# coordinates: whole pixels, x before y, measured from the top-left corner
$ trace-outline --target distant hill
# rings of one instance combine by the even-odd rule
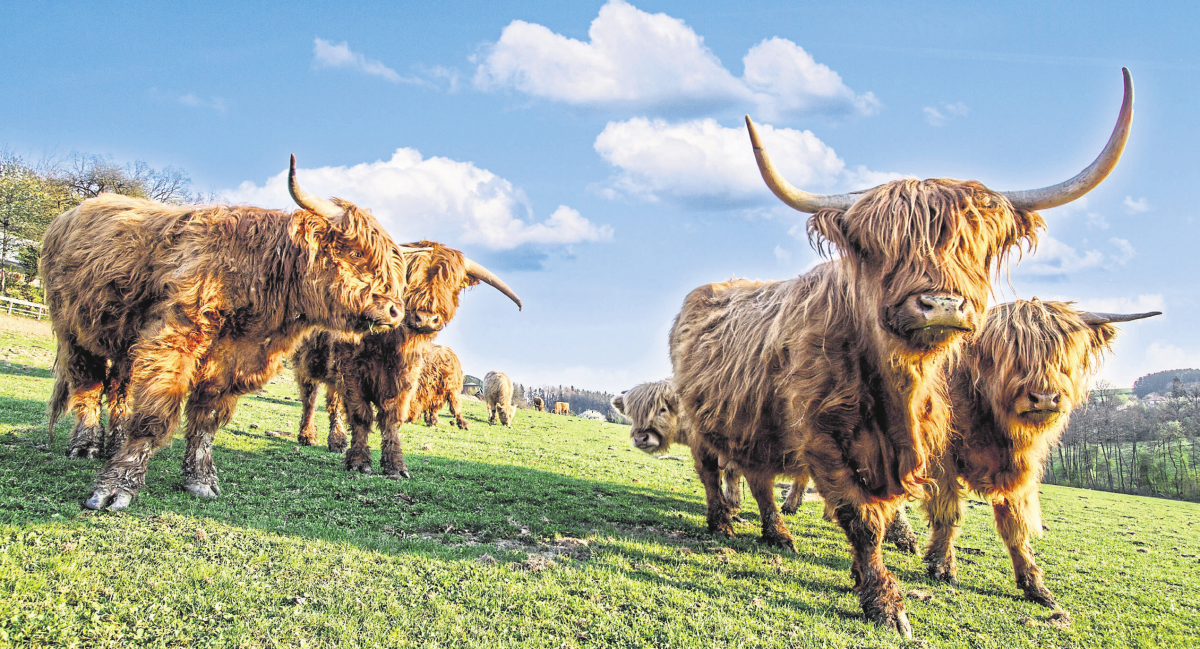
[[[1200,382],[1200,369],[1186,368],[1188,369],[1175,369],[1162,371],[1146,375],[1136,380],[1133,385],[1132,392],[1139,398],[1143,398],[1151,393],[1157,393],[1165,395],[1169,392],[1173,381],[1177,375],[1184,384]]]

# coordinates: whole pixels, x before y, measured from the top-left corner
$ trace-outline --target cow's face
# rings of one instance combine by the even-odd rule
[[[1087,325],[1069,304],[1058,302],[1044,302],[1034,299],[995,306],[989,313],[985,327],[976,340],[971,343],[964,361],[971,382],[984,398],[1000,425],[1015,433],[1033,434],[1065,425],[1072,409],[1087,398],[1087,380],[1095,370],[1104,351],[1109,349],[1117,330],[1110,324]]]
[[[1037,229],[1045,225],[1039,215],[1014,210],[1006,199],[975,181],[931,180],[897,180],[869,191],[847,211],[821,211],[809,220],[810,237],[819,245],[829,242],[838,250],[853,282],[854,302],[861,313],[872,315],[877,331],[909,354],[921,355],[944,349],[979,329],[991,288],[991,279],[1009,252],[1022,243],[1034,245]]]
[[[676,396],[669,382],[661,382],[642,384],[614,398],[612,404],[618,411],[631,419],[630,439],[633,446],[649,454],[666,452],[673,443],[680,442],[679,410]]]
[[[454,317],[459,303],[459,293],[465,288],[476,284],[480,281],[468,275],[465,260],[461,252],[434,242],[423,241],[409,245],[416,249],[427,249],[413,254],[407,265],[407,286],[404,297],[406,314],[405,326],[419,333],[429,334],[439,332]]]

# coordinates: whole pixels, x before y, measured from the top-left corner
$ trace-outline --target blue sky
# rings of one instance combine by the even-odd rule
[[[1190,324],[1200,316],[1196,210],[1186,188],[1200,186],[1195,106],[1200,105],[1199,7],[1191,3],[920,3],[675,2],[511,3],[339,3],[122,3],[62,6],[30,1],[0,7],[0,144],[30,158],[79,151],[184,168],[199,190],[271,207],[290,207],[281,181],[289,153],[296,153],[308,190],[349,199],[376,212],[399,241],[430,237],[461,249],[505,278],[526,302],[522,313],[488,287],[473,289],[440,340],[457,350],[470,374],[502,369],[517,381],[616,390],[669,374],[666,333],[688,289],[730,277],[785,278],[801,273],[819,259],[803,237],[803,216],[780,205],[758,179],[740,117],[748,112],[764,127],[765,142],[791,182],[819,193],[865,187],[896,176],[975,178],[998,190],[1039,187],[1066,179],[1091,162],[1110,132],[1121,99],[1120,66],[1130,67],[1137,92],[1133,132],[1124,159],[1110,178],[1084,200],[1044,213],[1050,226],[1037,253],[1016,264],[998,295],[1076,300],[1095,311],[1163,310],[1165,316],[1127,325],[1101,375],[1121,386],[1152,370],[1200,366],[1200,345]]]

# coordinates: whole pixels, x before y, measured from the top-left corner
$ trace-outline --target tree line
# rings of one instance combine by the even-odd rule
[[[1179,372],[1171,379],[1170,386],[1159,399],[1130,400],[1127,395],[1103,381],[1097,384],[1087,405],[1075,411],[1058,447],[1052,452],[1045,468],[1045,483],[1133,494],[1159,496],[1196,501],[1200,499],[1200,383],[1185,383]]]

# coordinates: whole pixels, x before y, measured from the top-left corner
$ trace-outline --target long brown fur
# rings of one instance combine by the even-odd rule
[[[925,557],[930,577],[953,583],[957,581],[954,544],[963,510],[964,488],[991,499],[998,531],[1009,549],[1017,584],[1029,599],[1050,607],[1056,606],[1052,593],[1044,586],[1041,569],[1035,563],[1029,538],[1042,535],[1038,491],[1043,463],[1067,426],[1072,409],[1086,401],[1088,382],[1118,331],[1112,324],[1087,325],[1069,303],[1035,300],[996,305],[989,313],[984,329],[965,351],[962,361],[951,372],[951,398],[954,405],[950,445],[933,472],[936,482],[930,486],[923,504],[932,530]],[[1030,393],[1060,394],[1059,414],[1045,421],[1028,418]],[[894,527],[909,529],[906,520],[899,519]]]
[[[51,430],[66,406],[78,417],[68,455],[93,457],[107,451],[113,455],[100,472],[88,507],[125,507],[143,485],[149,457],[172,437],[184,398],[188,397],[187,449],[183,463],[186,488],[199,496],[220,493],[211,455],[213,435],[232,415],[239,396],[259,387],[273,375],[294,342],[315,326],[350,332],[362,330],[388,313],[399,316],[404,277],[396,273],[397,248],[369,212],[338,200],[345,213],[338,223],[300,209],[292,213],[242,206],[174,206],[105,193],[55,218],[45,233],[40,267],[58,345],[56,383],[48,410]],[[107,391],[110,405],[109,440],[100,419],[100,396]]]
[[[516,409],[512,403],[513,393],[512,381],[503,372],[489,371],[485,376],[483,386],[483,396],[489,412],[489,424],[496,424],[498,419],[500,424],[511,428]]]
[[[898,304],[923,292],[940,291],[963,297],[964,320],[975,329],[985,311],[991,278],[1011,251],[1023,242],[1032,247],[1043,221],[1036,213],[1016,212],[1005,199],[975,181],[899,180],[868,191],[848,212],[822,211],[809,218],[809,234],[820,249],[831,243],[842,256],[796,279],[770,282],[738,280],[703,286],[689,293],[670,333],[671,356],[684,425],[697,432],[693,456],[708,499],[709,530],[731,536],[728,508],[721,502],[717,470],[733,461],[743,472],[760,509],[764,543],[795,548],[774,501],[774,476],[811,474],[852,544],[854,586],[868,619],[900,631],[909,630],[898,585],[882,561],[881,543],[885,527],[904,498],[925,492],[931,460],[945,448],[950,415],[943,365],[961,348],[964,332],[925,344],[919,333],[906,340],[895,326]]]
[[[398,427],[408,419],[412,402],[419,384],[422,360],[440,329],[455,316],[461,290],[479,282],[468,275],[464,257],[460,251],[432,241],[421,241],[411,246],[430,249],[408,255],[404,272],[407,282],[404,298],[407,322],[435,323],[437,329],[421,331],[411,324],[378,334],[365,335],[358,339],[322,333],[306,338],[295,351],[296,376],[303,402],[300,443],[307,445],[317,444],[313,420],[317,384],[325,383],[331,426],[327,444],[331,452],[346,452],[345,463],[347,470],[369,473],[372,469],[368,437],[373,423],[377,424],[381,434],[381,468],[386,475],[408,477]],[[339,400],[343,403],[351,428],[351,442],[347,452],[345,436],[337,420]]]
[[[422,414],[428,427],[436,427],[438,422],[437,414],[443,404],[447,404],[457,426],[463,430],[468,430],[468,425],[462,414],[460,396],[464,381],[464,373],[458,356],[448,347],[434,344],[430,352],[425,356],[417,390],[409,413],[408,422],[413,421]]]

